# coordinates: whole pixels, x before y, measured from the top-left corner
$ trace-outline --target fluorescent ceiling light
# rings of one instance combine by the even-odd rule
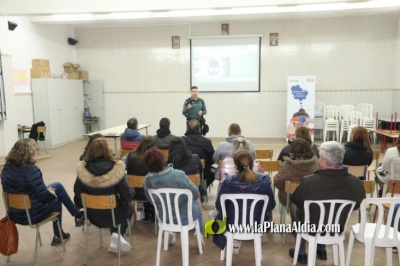
[[[275,13],[279,11],[279,7],[275,6],[269,6],[265,7],[253,7],[237,8],[233,8],[227,11],[231,11],[230,12],[226,14],[249,14],[268,13]]]
[[[164,13],[166,17],[177,17],[196,16],[208,16],[215,15],[215,13],[218,13],[218,10],[208,9],[195,9],[193,10],[174,10],[167,12]]]
[[[110,13],[109,16],[113,19],[127,19],[144,18],[148,18],[153,17],[153,13],[151,12],[123,12],[119,13]]]
[[[52,15],[52,18],[55,20],[71,20],[69,21],[76,20],[87,20],[92,19],[94,18],[94,14],[88,13],[83,13],[81,14],[62,14]]]

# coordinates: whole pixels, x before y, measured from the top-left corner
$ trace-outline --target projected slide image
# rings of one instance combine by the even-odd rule
[[[214,58],[201,57],[203,58],[199,58],[195,59],[194,64],[194,77],[199,78],[210,78],[229,77],[230,75],[230,58],[226,57]]]

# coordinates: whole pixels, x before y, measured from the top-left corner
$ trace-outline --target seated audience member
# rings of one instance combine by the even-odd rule
[[[124,162],[115,160],[105,138],[97,138],[91,144],[88,149],[84,160],[78,163],[77,174],[77,178],[74,185],[74,191],[75,195],[74,200],[77,206],[83,208],[81,193],[86,193],[92,195],[103,195],[114,194],[118,200],[116,201],[117,206],[114,210],[116,224],[121,224],[121,251],[129,251],[131,247],[130,243],[126,241],[123,237],[128,226],[127,218],[132,216],[132,211],[128,204],[133,198],[135,193],[133,188],[128,186],[125,176]],[[113,227],[111,212],[109,210],[87,209],[88,218],[92,224],[101,228],[105,228],[109,227],[111,232],[111,242],[109,248],[109,252],[118,252],[118,228]]]
[[[320,156],[319,161],[320,165],[320,169],[313,174],[302,179],[299,186],[291,196],[292,205],[290,211],[291,211],[292,221],[301,222],[304,220],[304,201],[309,200],[330,200],[334,199],[349,200],[356,202],[355,209],[359,208],[361,202],[365,197],[364,187],[362,181],[358,178],[348,173],[348,168],[344,167],[343,163],[344,149],[339,142],[331,141],[322,143],[320,150]],[[303,264],[307,264],[307,256],[305,246],[305,240],[301,239],[298,263]],[[327,260],[325,245],[317,244],[317,257],[322,260]],[[312,224],[318,223],[319,217],[319,212],[312,212],[310,219]],[[294,258],[294,248],[290,248],[289,253],[290,257]],[[329,215],[328,211],[325,215]]]
[[[126,168],[127,174],[137,175],[144,176],[148,174],[149,170],[146,165],[144,161],[144,155],[146,151],[156,146],[156,139],[152,136],[145,136],[139,144],[136,150],[132,151],[125,157],[126,163]],[[143,188],[135,188],[135,195],[134,199],[141,200],[146,200]],[[138,204],[138,208],[142,208],[139,204]]]
[[[173,168],[184,171],[186,175],[199,174],[199,182],[201,181],[203,173],[203,169],[202,164],[197,154],[193,154],[188,148],[186,144],[182,138],[178,137],[175,137],[171,139],[169,150],[168,163],[172,164]],[[199,184],[199,190],[202,197],[206,196],[207,193],[206,188]]]
[[[148,190],[151,189],[167,188],[188,189],[192,192],[193,197],[193,201],[188,204],[192,204],[192,214],[187,214],[187,206],[188,202],[186,197],[180,197],[178,203],[180,211],[180,216],[182,224],[185,225],[188,223],[188,215],[192,215],[194,220],[198,219],[202,235],[203,233],[202,210],[198,201],[199,191],[196,186],[192,183],[183,171],[175,169],[170,165],[166,166],[164,158],[161,152],[157,148],[153,148],[145,152],[144,159],[145,163],[150,172],[148,173],[144,183],[144,190],[147,200],[151,203],[151,198]],[[162,208],[161,204],[156,204],[159,214],[162,215]],[[172,236],[175,235],[171,233],[172,237],[172,242],[174,242],[175,237]],[[175,208],[174,202],[171,201],[172,208]],[[161,219],[164,217],[158,217]]]
[[[253,167],[253,158],[248,150],[239,150],[234,155],[234,162],[237,170],[236,173],[226,178],[226,179],[223,183],[219,193],[217,197],[215,205],[218,212],[215,220],[223,220],[221,203],[220,199],[222,195],[227,194],[241,193],[244,194],[256,194],[267,195],[269,199],[266,211],[265,221],[272,221],[272,213],[271,213],[275,206],[275,201],[273,192],[271,186],[271,180],[267,173],[256,173],[252,171]],[[213,240],[221,249],[224,249],[226,245],[226,237],[222,234],[218,235],[214,235]],[[228,205],[226,209],[227,211],[227,224],[233,224],[234,208]],[[256,209],[254,214],[256,223],[261,223],[264,221],[260,221],[261,215],[261,208]],[[237,242],[233,245],[237,247],[233,252],[238,253],[238,248],[241,245]]]
[[[376,175],[375,179],[379,186],[379,196],[382,196],[382,191],[385,184],[387,184],[388,180],[391,178],[400,178],[400,175],[395,175],[395,173],[391,173],[390,165],[393,159],[395,159],[400,158],[400,134],[395,143],[396,146],[391,148],[387,149],[384,155],[383,161],[381,166],[378,167],[376,171]],[[395,169],[395,172],[399,173],[400,169]]]
[[[319,169],[319,164],[318,159],[311,148],[310,143],[305,140],[301,138],[296,138],[291,142],[292,150],[289,156],[284,158],[284,162],[280,166],[279,171],[274,177],[274,186],[279,190],[278,197],[281,204],[287,208],[291,206],[286,206],[287,200],[287,194],[285,191],[285,182],[288,181],[295,182],[299,182],[305,176],[312,174]]]
[[[203,136],[200,130],[200,122],[195,119],[190,119],[187,124],[187,130],[183,138],[188,147],[193,154],[197,154],[200,159],[204,159],[205,161],[204,173],[204,177],[207,181],[207,187],[214,181],[215,177],[211,170],[211,166],[213,163],[212,158],[214,153],[214,149],[211,140]]]
[[[128,150],[135,150],[139,143],[144,137],[138,130],[138,122],[136,118],[130,118],[127,122],[127,127],[124,132],[120,137],[121,143],[121,149]]]
[[[15,194],[28,194],[31,202],[30,217],[33,225],[45,219],[54,212],[59,212],[58,218],[61,228],[61,232],[58,229],[57,223],[53,222],[53,230],[54,236],[50,246],[55,246],[61,243],[60,232],[64,241],[70,240],[70,234],[63,231],[62,226],[62,204],[66,207],[70,214],[75,217],[75,225],[78,227],[84,225],[84,214],[75,205],[70,198],[63,185],[58,182],[53,183],[47,186],[45,184],[40,169],[35,165],[36,161],[35,155],[38,148],[35,140],[29,138],[19,140],[15,143],[5,159],[5,164],[1,174],[1,182],[3,192]],[[18,224],[26,225],[29,224],[25,210],[20,210],[9,208],[8,213],[11,220]]]
[[[105,137],[101,134],[94,134],[89,137],[87,145],[85,146],[83,154],[80,156],[79,161],[83,161],[85,156],[86,156],[87,151],[90,145],[93,141],[94,140],[101,137]]]
[[[156,133],[158,133],[153,137],[155,138],[157,143],[157,147],[160,149],[168,149],[171,141],[175,136],[171,134],[170,127],[170,120],[167,118],[162,118],[159,123],[160,128],[158,129]]]
[[[244,139],[240,137],[233,140],[233,141],[231,145],[230,157],[226,157],[222,162],[221,167],[218,172],[220,173],[218,189],[218,191],[219,191],[226,177],[235,173],[236,172],[235,165],[233,157],[236,152],[240,150],[246,150],[250,152],[251,153],[249,150],[248,142]],[[264,172],[258,161],[254,161],[253,164],[253,169],[252,167],[253,172],[262,173]],[[253,155],[252,156],[254,159]]]
[[[234,139],[239,138],[245,139],[245,137],[241,135],[241,129],[239,125],[235,123],[233,123],[229,125],[228,132],[228,136],[225,141],[220,143],[214,153],[213,158],[213,162],[218,165],[220,160],[224,160],[226,157],[230,157],[231,155],[231,151],[232,143]],[[256,154],[254,148],[252,144],[249,140],[246,140],[249,150],[252,155],[254,160],[256,158]],[[219,169],[216,170],[215,177],[217,179],[221,178],[220,177]]]
[[[373,152],[368,133],[365,127],[357,126],[352,128],[351,138],[351,142],[347,142],[344,147],[345,151],[343,162],[344,165],[356,166],[365,165],[370,165],[373,160]]]
[[[306,127],[298,127],[295,132],[295,138],[300,138],[304,139],[310,143],[312,149],[317,156],[318,158],[319,156],[319,152],[318,148],[316,144],[312,143],[310,133],[309,134],[309,129]],[[288,157],[292,150],[292,148],[291,144],[292,140],[288,140],[288,144],[282,149],[278,157],[278,160],[283,161],[285,156]]]

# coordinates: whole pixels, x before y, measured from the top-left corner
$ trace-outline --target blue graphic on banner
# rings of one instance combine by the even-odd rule
[[[306,99],[308,94],[308,91],[306,90],[304,90],[298,85],[290,87],[293,95],[295,97],[293,98],[300,101],[300,107],[302,107],[302,101]]]

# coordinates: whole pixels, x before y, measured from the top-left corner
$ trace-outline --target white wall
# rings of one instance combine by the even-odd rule
[[[231,35],[250,34],[263,34],[261,66],[261,93],[199,93],[205,99],[209,113],[206,118],[211,130],[208,136],[215,137],[226,136],[228,125],[233,122],[239,123],[246,137],[285,137],[287,75],[315,75],[317,79],[316,99],[329,104],[357,104],[363,102],[372,103],[381,116],[388,116],[396,110],[400,97],[400,79],[397,74],[400,66],[399,46],[399,17],[394,15],[299,20],[229,21]],[[106,127],[125,123],[129,117],[136,116],[140,123],[152,123],[148,133],[154,134],[158,127],[159,118],[166,116],[172,120],[171,131],[179,136],[185,131],[185,119],[181,114],[183,102],[189,95],[190,77],[189,35],[220,35],[220,23],[202,23],[167,25],[84,28],[73,29],[67,26],[32,24],[27,17],[3,18],[0,42],[0,48],[8,47],[12,62],[6,71],[12,74],[11,68],[25,69],[29,73],[32,58],[49,58],[52,72],[56,76],[61,74],[63,62],[76,60],[84,70],[88,70],[90,79],[104,80],[106,120]],[[30,84],[27,93],[16,93],[7,99],[17,109],[9,122],[13,133],[15,124],[33,124]],[[268,38],[271,32],[279,32],[279,46],[270,48]],[[171,36],[181,36],[181,49],[171,49]],[[7,19],[17,22],[19,26],[12,32],[4,29]],[[66,43],[67,37],[75,37],[80,42],[74,47]],[[0,123],[0,141],[5,138],[4,124]],[[11,75],[9,75],[7,90],[12,91]],[[9,141],[13,145],[14,137]]]
[[[398,65],[395,60],[398,38],[398,15],[341,18],[294,20],[236,21],[230,22],[230,35],[251,34],[263,34],[261,66],[262,78],[260,93],[200,93],[200,97],[205,99],[208,111],[206,118],[211,130],[208,136],[215,137],[225,136],[229,123],[236,122],[242,126],[243,134],[248,137],[285,137],[287,76],[298,75],[315,75],[317,79],[317,88],[316,99],[329,104],[357,104],[363,102],[372,103],[381,116],[388,116],[394,110],[395,102],[389,101],[400,87],[396,81]],[[150,134],[155,133],[160,118],[167,115],[171,120],[172,132],[178,135],[183,134],[185,120],[181,113],[184,100],[189,95],[190,77],[189,60],[189,35],[220,35],[220,23],[195,23],[188,25],[148,26],[96,28],[79,28],[74,32],[79,42],[77,46],[77,58],[84,69],[89,71],[90,79],[104,79],[106,127],[124,123],[130,116],[136,116],[141,123],[151,123]],[[271,32],[279,32],[279,47],[269,47],[268,37]],[[181,37],[181,50],[171,49],[171,38],[174,34]]]

